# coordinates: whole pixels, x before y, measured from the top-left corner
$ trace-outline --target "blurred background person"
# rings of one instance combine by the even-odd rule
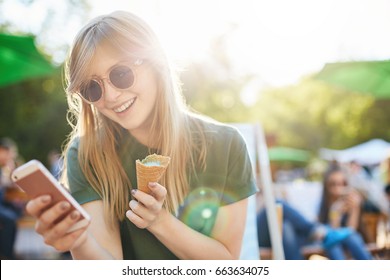
[[[48,154],[48,162],[50,167],[50,171],[54,177],[58,180],[60,178],[63,166],[63,158],[62,158],[60,153],[56,150],[51,150]]]
[[[6,198],[7,192],[16,187],[14,187],[10,178],[11,173],[16,165],[16,160],[18,153],[17,147],[14,141],[9,138],[0,138],[0,254],[2,259],[15,259],[14,252],[14,247],[17,230],[17,221],[21,215],[23,207],[17,202],[8,201]]]
[[[384,190],[386,198],[388,202],[389,208],[388,206],[387,213],[387,225],[386,227],[387,233],[390,233],[390,184],[389,184],[385,186]],[[390,243],[390,240],[389,241]]]
[[[390,183],[387,185],[386,185],[385,189],[384,189],[386,197],[386,198],[390,205]],[[388,210],[389,215],[390,217],[390,207]]]
[[[327,258],[334,260],[342,260],[348,258],[344,251],[351,255],[353,259],[362,260],[368,260],[373,258],[367,250],[361,236],[355,231],[346,227],[334,229],[319,223],[309,221],[294,208],[284,201],[279,201],[282,208],[282,241],[286,260],[299,260],[306,259],[302,251],[303,247],[307,245],[319,245],[324,251]],[[262,209],[258,214],[257,218],[258,234],[259,247],[271,247],[271,241],[269,233],[266,210]]]
[[[363,197],[360,192],[353,188],[349,185],[346,173],[340,168],[336,166],[332,166],[324,175],[323,182],[323,190],[320,205],[319,220],[321,223],[328,224],[333,228],[344,227],[349,227],[355,230],[359,230],[363,200]]]

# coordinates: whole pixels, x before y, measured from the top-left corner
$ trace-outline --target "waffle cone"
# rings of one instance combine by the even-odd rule
[[[153,154],[148,156],[141,161],[136,159],[136,167],[137,181],[138,189],[144,192],[149,193],[151,192],[148,186],[148,182],[158,182],[161,178],[165,172],[169,163],[171,157],[158,155],[157,154]],[[149,166],[144,164],[149,162],[158,162],[161,164],[158,166]]]

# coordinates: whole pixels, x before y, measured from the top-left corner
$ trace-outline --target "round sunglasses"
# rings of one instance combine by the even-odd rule
[[[117,89],[122,90],[128,89],[132,87],[135,83],[135,70],[129,66],[123,65],[117,65],[112,68],[109,73],[108,78],[103,78],[95,77],[89,81],[82,87],[78,93],[87,103],[92,103],[96,102],[100,100],[104,93],[104,87],[103,80],[107,79],[110,84]],[[133,64],[133,66],[138,66],[143,63],[143,59],[137,59]]]

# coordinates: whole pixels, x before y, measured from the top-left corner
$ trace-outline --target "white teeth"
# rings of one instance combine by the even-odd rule
[[[119,113],[123,112],[124,111],[128,108],[134,103],[135,99],[136,98],[134,98],[130,100],[119,107],[114,109],[113,108],[114,112]]]

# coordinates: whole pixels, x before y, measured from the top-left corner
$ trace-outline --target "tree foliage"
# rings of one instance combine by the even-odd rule
[[[245,102],[245,87],[255,79],[262,78],[252,74],[238,75],[226,54],[225,43],[228,34],[224,34],[211,44],[210,55],[202,61],[195,62],[187,67],[181,74],[185,98],[190,106],[199,112],[223,122],[261,122],[267,134],[273,135],[278,145],[307,149],[315,153],[322,147],[342,149],[373,138],[381,138],[390,142],[390,115],[388,111],[390,100],[375,100],[369,96],[338,90],[313,79],[307,78],[296,84],[280,88],[258,89],[253,93],[256,101],[251,103]],[[0,88],[0,136],[10,136],[18,143],[21,155],[26,159],[36,158],[45,162],[48,152],[53,149],[59,150],[71,128],[66,124],[66,114],[67,108],[60,70],[51,77],[27,81]],[[43,22],[41,33],[35,35],[44,37],[56,28],[52,12],[47,14],[47,18]],[[88,8],[84,1],[78,2],[69,0],[67,13],[73,13],[78,8],[78,17],[82,18]],[[0,30],[13,31],[18,30],[16,23],[0,21]],[[28,5],[40,0],[19,1]],[[0,0],[0,11],[3,4],[9,0]],[[58,44],[58,48],[62,49],[64,45]]]
[[[33,158],[46,162],[49,151],[54,150],[60,151],[61,146],[70,130],[66,120],[66,116],[67,106],[60,73],[49,78],[27,81],[2,88],[0,88],[0,137],[7,136],[13,138],[18,145],[20,155],[27,160]]]
[[[387,110],[390,104],[390,100],[376,100],[370,96],[336,89],[319,81],[307,78],[296,84],[281,88],[271,88],[258,91],[258,102],[248,106],[242,100],[242,90],[245,85],[252,77],[246,77],[239,79],[232,79],[227,75],[222,79],[216,79],[216,71],[207,67],[207,62],[206,66],[201,64],[193,65],[183,76],[186,91],[185,92],[189,104],[197,110],[222,122],[260,122],[268,135],[272,135],[276,140],[275,144],[309,150],[316,154],[319,148],[324,147],[336,149],[343,149],[363,142],[373,138],[381,138],[390,142],[390,115]]]
[[[373,136],[367,125],[368,115],[368,111],[375,103],[371,97],[363,95],[337,91],[317,81],[309,80],[305,80],[299,84],[279,89],[270,90],[262,94],[258,103],[260,114],[260,119],[264,124],[266,130],[277,135],[281,145],[291,146],[303,148],[315,151],[321,147],[344,148],[366,140]]]
[[[61,150],[61,146],[70,130],[66,120],[67,107],[60,66],[50,77],[23,81],[19,83],[0,88],[0,137],[11,137],[18,145],[20,156],[26,160],[36,158],[46,163],[48,152],[52,150]],[[0,31],[11,34],[30,35],[34,35],[39,48],[43,50],[44,54],[53,64],[64,59],[67,48],[67,43],[60,35],[61,28],[71,21],[84,20],[89,8],[85,1],[66,0],[59,3],[55,1],[50,2],[39,0],[0,0]],[[19,22],[15,22],[7,16],[13,12],[6,9],[12,5],[18,4],[22,7],[30,8],[37,4],[46,7],[40,24],[33,34],[32,29],[28,29]]]

